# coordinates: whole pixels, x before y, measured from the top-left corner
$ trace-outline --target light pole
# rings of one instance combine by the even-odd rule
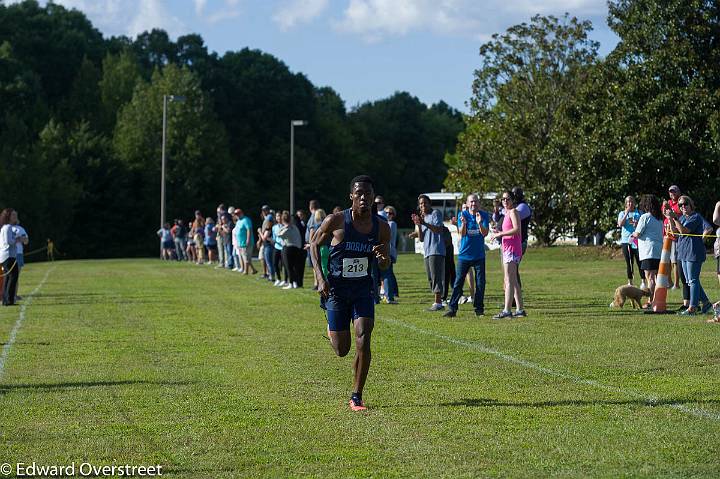
[[[161,195],[160,228],[163,229],[165,222],[165,181],[166,159],[166,142],[167,120],[167,105],[168,101],[173,102],[184,102],[186,97],[174,95],[163,95],[163,113],[162,136],[161,176]],[[161,259],[162,257],[162,244],[161,246]]]
[[[295,210],[294,207],[294,127],[299,126],[304,126],[308,125],[308,122],[304,120],[293,120],[290,122],[291,130],[290,167],[290,212],[291,216],[294,215]]]

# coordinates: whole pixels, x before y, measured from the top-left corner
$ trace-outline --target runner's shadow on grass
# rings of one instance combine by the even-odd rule
[[[12,384],[4,385],[0,385],[0,396],[10,392],[27,390],[48,391],[68,390],[97,387],[109,387],[135,385],[168,386],[182,386],[194,384],[196,382],[188,381],[162,381],[140,380],[122,380],[118,381],[98,381],[76,382],[50,383]]]
[[[612,400],[574,400],[511,402],[506,402],[485,398],[474,398],[445,403],[441,403],[440,406],[449,407],[509,407],[532,408],[540,408],[570,406],[575,407],[605,405],[629,405],[648,406],[653,407],[657,406],[681,404],[694,404],[698,403],[707,404],[720,404],[720,400],[710,399],[700,401],[694,400],[677,398],[673,399],[660,399],[656,400],[644,399]]]

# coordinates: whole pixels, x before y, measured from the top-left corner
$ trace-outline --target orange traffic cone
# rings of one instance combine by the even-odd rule
[[[652,313],[661,314],[668,313],[666,308],[667,294],[669,286],[669,281],[671,270],[671,263],[670,259],[672,244],[672,238],[666,235],[663,241],[663,245],[658,273],[656,283],[652,305]]]

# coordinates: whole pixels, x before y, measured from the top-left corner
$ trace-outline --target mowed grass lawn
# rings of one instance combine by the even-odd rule
[[[498,321],[490,319],[501,303],[501,272],[497,251],[488,256],[487,317],[477,319],[468,305],[452,320],[424,311],[431,301],[419,255],[404,255],[397,265],[401,305],[378,305],[373,344],[373,361],[364,396],[370,411],[356,414],[348,410],[352,356],[336,358],[324,336],[325,320],[312,290],[281,291],[258,279],[210,267],[145,260],[72,261],[28,265],[21,276],[21,293],[27,297],[46,278],[31,300],[13,343],[9,341],[22,309],[0,308],[0,335],[5,357],[0,379],[0,462],[163,465],[163,476],[191,478],[316,476],[321,477],[720,477],[720,327],[705,323],[706,317],[652,316],[608,309],[615,288],[624,282],[624,261],[597,254],[592,248],[531,249],[521,265],[529,318]],[[720,299],[713,261],[708,261],[702,277],[711,299]],[[670,291],[671,306],[679,304],[680,292]]]

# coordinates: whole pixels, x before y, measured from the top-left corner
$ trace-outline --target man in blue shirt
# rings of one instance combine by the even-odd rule
[[[484,238],[488,234],[490,215],[479,208],[479,199],[477,195],[471,193],[467,198],[468,210],[463,210],[458,218],[458,227],[461,238],[457,262],[456,277],[453,287],[453,293],[444,317],[456,317],[459,301],[463,294],[463,286],[470,267],[474,267],[476,287],[473,303],[476,316],[484,316],[484,293],[486,281],[485,264],[485,247]]]
[[[238,218],[239,227],[237,233],[237,242],[240,253],[240,260],[243,266],[244,274],[247,275],[251,272],[256,275],[257,271],[252,263],[252,258],[254,243],[254,239],[252,221],[240,208],[236,208],[235,212]]]

